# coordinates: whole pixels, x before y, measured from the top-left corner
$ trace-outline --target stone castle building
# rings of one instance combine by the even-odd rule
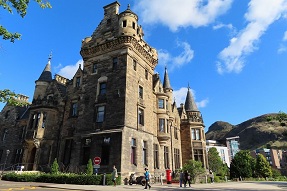
[[[145,166],[156,176],[162,173],[167,169],[175,170],[181,168],[189,159],[200,160],[207,169],[207,163],[205,139],[203,119],[196,105],[189,89],[188,90],[185,104],[181,104],[178,108],[173,100],[173,91],[166,68],[164,73],[163,84],[160,78],[154,71],[158,61],[157,51],[144,41],[142,28],[138,23],[138,16],[128,8],[124,12],[119,12],[120,5],[117,1],[104,7],[104,17],[91,36],[83,40],[80,53],[84,62],[82,70],[80,66],[71,80],[56,74],[52,79],[50,58],[39,79],[35,81],[35,89],[32,103],[26,107],[5,106],[0,114],[0,153],[1,165],[7,160],[7,167],[20,164],[25,166],[24,170],[48,170],[56,157],[62,171],[83,172],[89,159],[100,157],[99,173],[104,172],[111,172],[114,163],[123,177],[128,177],[132,173],[143,173]],[[21,94],[18,98],[25,102],[29,99]],[[11,151],[8,155],[5,150]]]

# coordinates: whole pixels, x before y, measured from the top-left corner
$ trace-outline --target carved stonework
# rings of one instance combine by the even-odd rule
[[[130,44],[143,56],[148,60],[151,65],[149,66],[153,69],[154,69],[158,62],[158,60],[154,58],[153,52],[151,47],[144,48],[134,37],[128,36],[122,36],[114,40],[97,46],[86,48],[82,48],[82,50],[80,52],[83,58],[90,56],[93,54],[98,53],[109,51],[112,49],[116,49],[126,43]]]
[[[34,139],[33,142],[34,140],[34,144],[36,148],[39,148],[40,146],[40,140],[38,139]]]

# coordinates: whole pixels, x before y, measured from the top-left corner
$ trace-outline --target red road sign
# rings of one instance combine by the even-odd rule
[[[95,165],[99,165],[101,162],[101,158],[99,157],[95,157],[93,160],[93,161]]]

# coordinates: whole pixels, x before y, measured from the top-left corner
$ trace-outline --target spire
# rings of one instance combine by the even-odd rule
[[[52,81],[51,65],[50,60],[51,62],[52,57],[52,53],[51,52],[48,58],[48,62],[45,67],[42,73],[37,81],[44,81],[48,82]]]
[[[163,88],[166,89],[172,89],[172,87],[171,87],[168,75],[167,71],[167,67],[165,67],[165,72],[164,77]]]
[[[185,104],[185,110],[188,111],[199,111],[193,98],[192,93],[191,95],[189,84],[188,85],[188,90],[186,99]]]

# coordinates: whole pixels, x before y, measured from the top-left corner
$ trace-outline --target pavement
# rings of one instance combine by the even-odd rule
[[[287,190],[287,182],[271,182],[266,181],[262,182],[248,182],[242,181],[244,182],[228,182],[224,183],[204,184],[192,184],[190,188],[188,186],[187,188],[181,187],[177,184],[152,184],[151,190],[161,191],[165,190],[166,191],[193,190],[208,191],[206,190],[213,191],[245,191],[249,190],[258,191],[274,191],[272,190],[280,191]],[[1,186],[3,184],[15,185],[19,184],[27,186],[31,186],[47,188],[54,188],[72,190],[96,191],[125,191],[144,190],[144,187],[140,185],[117,185],[116,187],[112,186],[92,185],[84,185],[62,184],[45,183],[33,182],[18,182],[4,181],[0,181]]]

